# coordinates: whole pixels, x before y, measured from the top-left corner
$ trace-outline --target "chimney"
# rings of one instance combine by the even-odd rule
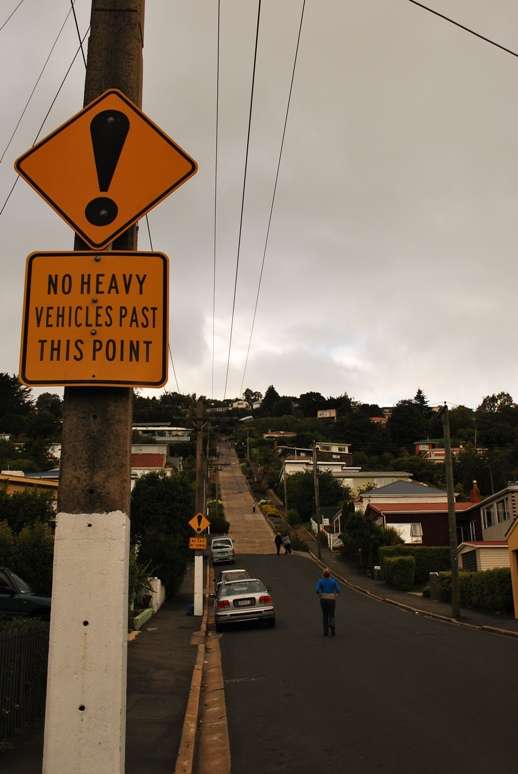
[[[473,503],[477,503],[481,501],[482,499],[480,491],[476,480],[473,480],[473,483],[472,488],[470,494],[470,501]]]

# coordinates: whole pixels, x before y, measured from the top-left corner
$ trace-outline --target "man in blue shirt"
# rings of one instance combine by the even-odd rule
[[[335,637],[335,607],[337,595],[340,593],[340,586],[336,580],[332,578],[329,569],[324,569],[322,578],[320,578],[316,585],[316,592],[319,596],[323,619],[323,635],[326,636],[331,632],[331,636]]]

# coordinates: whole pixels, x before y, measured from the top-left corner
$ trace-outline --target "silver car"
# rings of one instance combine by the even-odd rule
[[[232,539],[229,537],[219,537],[212,540],[210,549],[212,562],[213,564],[226,562],[235,563],[235,553]]]
[[[229,569],[220,571],[217,580],[216,578],[215,588],[216,594],[222,583],[229,583],[234,581],[246,579],[251,578],[247,570],[241,569]]]
[[[263,621],[271,626],[275,626],[275,610],[272,597],[264,583],[260,579],[249,578],[241,580],[220,584],[215,601],[215,618],[216,628],[219,632],[226,625],[246,621]]]

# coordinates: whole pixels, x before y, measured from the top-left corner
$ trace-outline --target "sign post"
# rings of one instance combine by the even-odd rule
[[[188,523],[196,533],[196,537],[190,537],[189,542],[189,547],[195,551],[194,564],[194,615],[199,616],[203,615],[203,578],[204,574],[203,565],[203,551],[207,546],[207,537],[201,537],[201,533],[206,531],[211,524],[204,514],[198,512]]]
[[[44,743],[43,773],[123,774],[125,770],[126,688],[130,479],[133,385],[159,386],[168,378],[163,357],[168,345],[167,258],[163,254],[137,255],[137,220],[196,172],[196,163],[142,113],[144,17],[145,0],[92,0],[84,99],[85,109],[18,159],[15,169],[76,232],[73,255],[39,253],[29,257],[20,376],[27,384],[65,384],[61,464],[56,525]]]

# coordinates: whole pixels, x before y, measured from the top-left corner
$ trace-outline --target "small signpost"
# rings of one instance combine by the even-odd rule
[[[79,235],[85,242],[95,248],[105,247],[198,171],[196,162],[120,91],[111,88],[18,159],[15,164],[16,170]]]
[[[194,616],[201,616],[203,613],[203,553],[200,552],[207,548],[207,538],[200,535],[210,527],[210,523],[206,516],[202,513],[198,513],[188,522],[191,527],[196,533],[196,537],[189,537],[189,548],[196,551],[194,559]]]

